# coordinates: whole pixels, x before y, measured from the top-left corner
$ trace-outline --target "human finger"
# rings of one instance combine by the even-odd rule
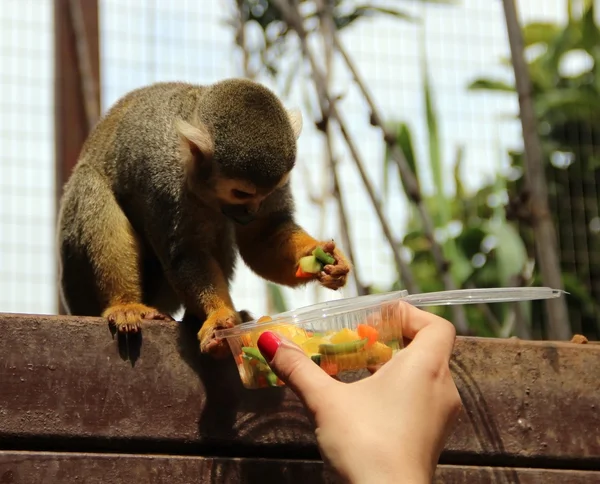
[[[260,335],[257,344],[258,348],[268,362],[273,372],[299,396],[313,412],[316,408],[326,388],[339,383],[334,380],[308,357],[298,346],[270,331],[266,331]]]

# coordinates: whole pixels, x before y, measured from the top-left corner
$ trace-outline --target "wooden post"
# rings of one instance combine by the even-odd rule
[[[57,210],[63,186],[68,179],[75,164],[83,144],[100,111],[100,88],[98,0],[54,0],[55,82],[54,98],[55,102],[55,131],[56,201]],[[58,297],[58,314],[64,314],[64,309]]]

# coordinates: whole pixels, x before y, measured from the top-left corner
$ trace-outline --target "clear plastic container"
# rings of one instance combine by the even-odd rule
[[[265,317],[230,328],[216,331],[215,337],[227,339],[235,359],[243,385],[249,389],[284,386],[283,382],[276,377],[258,349],[257,340],[264,331],[272,331],[292,341],[302,348],[311,359],[327,373],[343,381],[348,378],[355,380],[363,378],[371,374],[370,370],[387,362],[403,347],[403,333],[396,302],[402,300],[416,306],[428,306],[504,302],[557,298],[563,291],[544,287],[478,289],[446,291],[408,295],[408,291],[398,291],[330,301],[278,314],[272,317]]]

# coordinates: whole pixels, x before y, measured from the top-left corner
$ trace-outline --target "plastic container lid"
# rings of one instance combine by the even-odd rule
[[[566,291],[544,287],[513,287],[511,288],[494,288],[466,289],[415,294],[410,295],[405,290],[329,301],[277,314],[271,317],[269,321],[259,323],[255,320],[238,325],[232,328],[223,329],[215,331],[215,337],[220,338],[238,337],[259,327],[263,329],[269,326],[283,323],[301,325],[323,319],[376,307],[385,303],[402,300],[418,307],[446,305],[510,302],[558,298]]]

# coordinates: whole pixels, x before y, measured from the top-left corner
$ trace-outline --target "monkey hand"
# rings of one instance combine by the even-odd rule
[[[324,251],[332,256],[336,261],[332,264],[325,265],[320,272],[315,275],[315,277],[323,287],[334,290],[344,287],[347,281],[347,277],[350,270],[350,265],[342,251],[336,248],[334,241],[330,241],[319,244],[319,245]],[[308,253],[311,254],[315,247],[312,247]]]
[[[233,309],[225,307],[219,309],[210,313],[201,328],[198,334],[198,338],[200,342],[200,349],[202,353],[210,354],[214,357],[219,359],[227,357],[230,351],[227,341],[215,338],[215,331],[218,329],[223,329],[232,327],[242,322],[242,318],[245,314],[242,315]]]

